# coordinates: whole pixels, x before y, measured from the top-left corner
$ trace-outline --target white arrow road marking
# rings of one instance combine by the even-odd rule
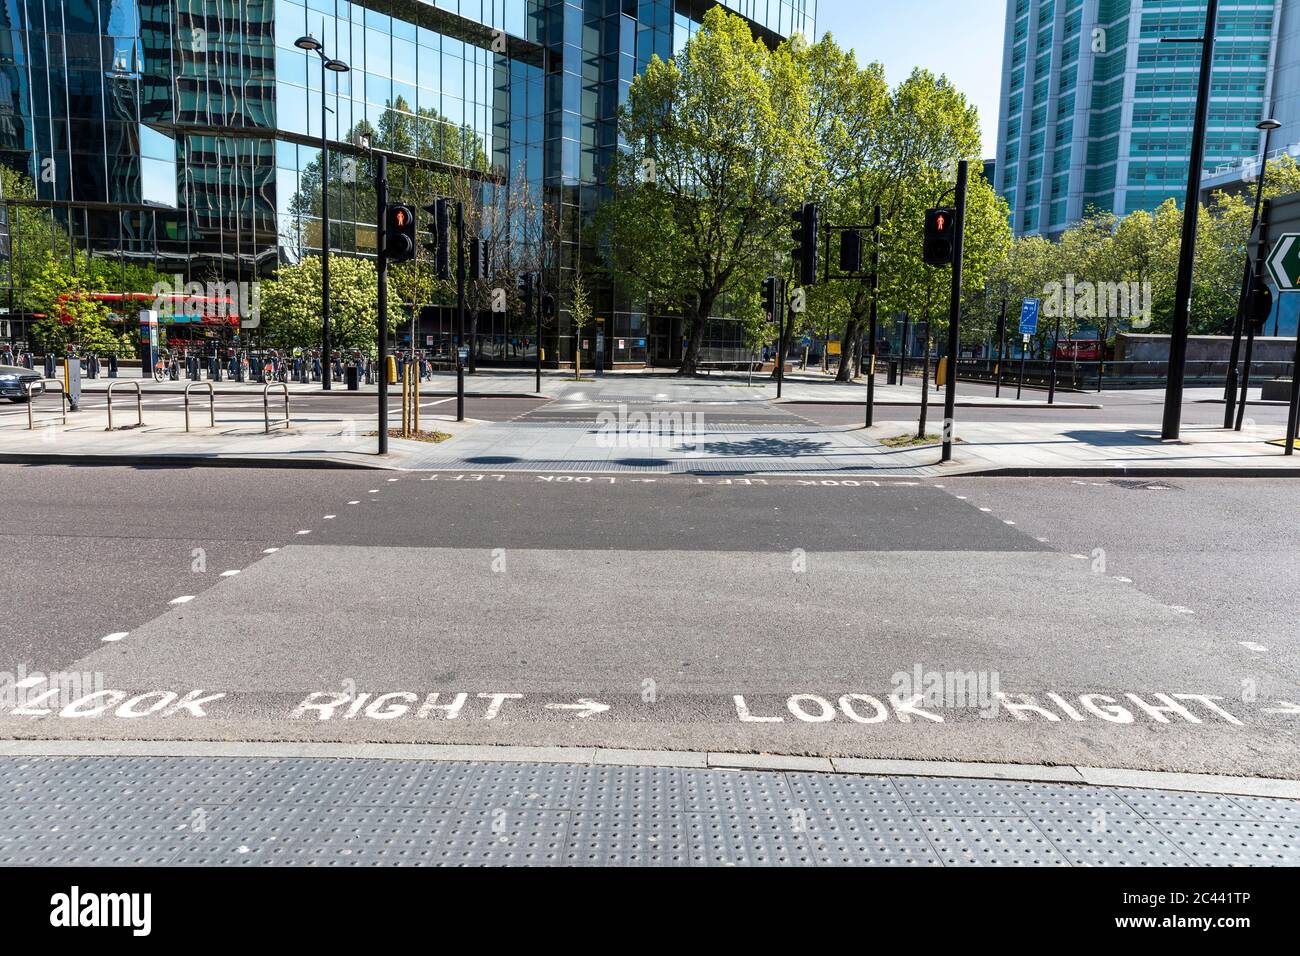
[[[1291,716],[1300,716],[1300,705],[1286,701],[1278,700],[1277,703],[1282,706],[1275,708],[1263,708],[1262,713],[1281,714]]]
[[[585,698],[580,698],[577,703],[567,704],[549,703],[545,705],[546,709],[578,711],[576,717],[585,718],[610,710],[610,706]]]

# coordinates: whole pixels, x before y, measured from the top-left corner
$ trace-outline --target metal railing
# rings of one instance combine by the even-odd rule
[[[190,390],[196,386],[203,387],[207,389],[209,399],[210,427],[215,427],[215,393],[211,381],[192,381],[186,385],[184,393],[184,410],[185,432],[190,432]]]
[[[263,393],[264,405],[265,430],[268,434],[273,426],[283,425],[288,429],[291,425],[291,420],[289,416],[289,391],[286,383],[280,382],[269,382],[264,385]],[[272,421],[269,412],[269,396],[271,388],[278,388],[282,390],[284,399],[284,418]]]
[[[66,391],[63,382],[55,378],[41,378],[24,383],[28,398],[27,402],[28,426],[29,430],[34,430],[35,423],[33,408],[37,394],[45,394],[47,390],[46,385],[50,383],[57,387],[60,398],[60,405],[61,423],[66,426],[67,422]],[[33,393],[34,389],[38,384],[41,388],[39,393]],[[51,422],[42,422],[43,425]]]
[[[139,381],[135,380],[114,380],[108,387],[106,392],[107,426],[106,430],[113,431],[113,390],[120,385],[125,385],[134,388],[137,400],[137,427],[143,426],[142,394]]]

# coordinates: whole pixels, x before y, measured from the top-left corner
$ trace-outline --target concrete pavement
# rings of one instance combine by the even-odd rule
[[[248,747],[237,756],[200,752],[184,756],[0,756],[0,865],[371,866],[375,865],[780,866],[1279,866],[1300,864],[1300,800],[1074,784],[888,775],[830,775],[797,767],[741,771],[726,768],[727,755],[684,755],[677,761],[625,766],[632,754],[579,757],[550,754],[546,763],[345,757],[336,749]]]

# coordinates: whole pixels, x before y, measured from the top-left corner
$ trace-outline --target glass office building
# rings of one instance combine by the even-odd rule
[[[254,280],[322,248],[320,135],[330,139],[331,250],[344,255],[374,255],[377,237],[361,132],[391,154],[389,178],[399,199],[410,168],[472,178],[488,190],[525,186],[551,213],[560,233],[551,288],[565,288],[563,272],[594,253],[583,232],[601,196],[603,177],[618,143],[617,114],[634,76],[654,56],[671,57],[714,3],[705,0],[5,0],[0,0],[0,161],[30,179],[36,197],[81,248],[197,279]],[[669,315],[649,316],[608,288],[596,289],[596,315],[605,317],[610,361],[634,363],[680,357],[680,330]],[[816,0],[731,0],[723,5],[747,18],[758,36],[773,44],[797,31],[813,36]],[[307,32],[322,40],[324,54],[348,63],[348,73],[322,72],[317,54],[293,46]],[[562,311],[547,359],[572,360],[574,343]],[[709,331],[726,348],[732,323],[718,322]]]
[[[1169,198],[1185,199],[1201,48],[1197,43],[1162,43],[1162,38],[1194,38],[1203,35],[1207,5],[1197,0],[1008,0],[1007,7],[996,188],[1009,202],[1015,234],[1055,235],[1094,209],[1122,214],[1153,209]],[[1277,62],[1282,0],[1225,0],[1220,3],[1204,170],[1208,171],[1258,154],[1262,142],[1256,124],[1268,110]]]

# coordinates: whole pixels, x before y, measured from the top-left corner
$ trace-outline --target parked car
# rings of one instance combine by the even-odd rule
[[[18,403],[27,401],[28,395],[28,382],[40,382],[41,376],[37,371],[18,366],[0,365],[0,397],[8,398],[10,402]],[[32,389],[32,394],[39,395],[43,390],[43,386],[37,386]]]

